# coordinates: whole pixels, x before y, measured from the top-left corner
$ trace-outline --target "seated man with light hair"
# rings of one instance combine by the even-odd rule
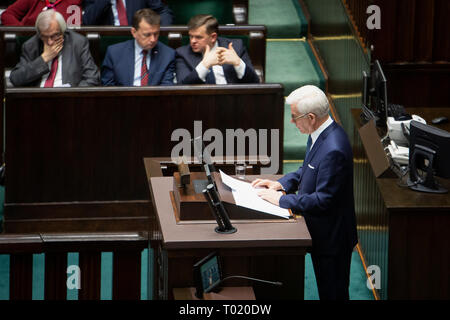
[[[15,86],[57,87],[90,86],[96,86],[100,84],[100,73],[90,53],[88,40],[83,36],[71,30],[67,29],[66,23],[62,15],[54,10],[52,9],[41,12],[36,19],[36,35],[33,36],[23,44],[19,63],[12,70],[10,76],[11,83]]]
[[[353,162],[352,149],[348,138],[343,128],[329,117],[329,102],[324,92],[315,86],[308,85],[300,88],[291,93],[286,99],[291,108],[291,122],[304,134],[309,134],[311,146],[305,157],[303,164],[296,172],[288,173],[277,181],[258,179],[253,182],[252,186],[266,189],[259,190],[258,194],[264,199],[283,208],[291,209],[295,212],[303,215],[312,239],[312,251],[311,256],[319,293],[320,300],[349,300],[349,279],[352,251],[357,242],[357,235],[353,188]],[[276,192],[283,189],[287,191],[286,195]]]

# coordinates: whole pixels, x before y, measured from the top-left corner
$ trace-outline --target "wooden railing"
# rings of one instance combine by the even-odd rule
[[[33,254],[45,253],[45,261],[44,300],[65,300],[67,295],[67,284],[68,276],[67,253],[72,252],[79,252],[79,266],[80,288],[78,294],[78,300],[99,300],[101,291],[101,252],[113,252],[113,263],[112,300],[130,299],[137,300],[141,299],[141,251],[149,247],[148,233],[144,232],[129,232],[125,233],[69,233],[13,234],[6,234],[0,235],[0,254],[9,254],[10,258],[9,287],[9,300],[32,300]]]

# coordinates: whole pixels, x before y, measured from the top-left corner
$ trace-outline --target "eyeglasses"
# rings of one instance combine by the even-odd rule
[[[296,121],[297,120],[305,117],[308,116],[309,113],[305,113],[307,114],[296,116],[298,117],[293,117],[291,114],[291,119],[292,121]]]
[[[50,40],[54,41],[56,40],[63,34],[59,32],[59,33],[54,34],[49,36],[45,36],[41,34],[40,37],[41,40],[44,41],[48,39],[52,39]]]

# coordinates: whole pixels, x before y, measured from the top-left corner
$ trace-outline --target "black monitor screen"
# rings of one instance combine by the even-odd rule
[[[426,184],[428,188],[434,189],[438,188],[433,178],[433,175],[439,176],[443,178],[450,178],[450,133],[441,129],[415,121],[411,121],[410,126],[410,145],[409,156],[410,178],[413,183]],[[427,172],[426,177],[420,177],[418,170]],[[420,190],[418,191],[435,192],[427,190]]]
[[[205,263],[201,266],[200,270],[202,282],[203,290],[204,292],[208,292],[220,282],[221,278],[220,279],[220,274],[218,260],[217,256],[215,255]]]
[[[362,98],[363,110],[366,109],[366,118],[374,117],[376,121],[377,126],[386,126],[387,114],[387,81],[379,61],[376,59],[371,68],[370,76],[363,70],[363,85],[362,92],[363,90]]]
[[[200,298],[202,297],[203,293],[207,293],[214,289],[222,280],[221,275],[221,268],[218,254],[214,252],[201,260],[194,265],[194,278],[196,289],[196,296]]]
[[[384,125],[386,124],[387,116],[387,81],[382,69],[379,61],[377,59],[374,64],[373,69],[371,75],[371,99],[371,107],[375,112],[378,117],[377,123]]]

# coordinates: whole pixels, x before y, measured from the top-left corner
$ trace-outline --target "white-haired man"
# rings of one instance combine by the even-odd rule
[[[100,73],[90,53],[88,40],[83,36],[75,32],[68,29],[62,15],[54,10],[50,9],[42,12],[37,17],[35,26],[37,33],[23,44],[20,60],[11,72],[10,77],[11,83],[15,86],[61,87],[78,86],[95,86],[100,84]]]
[[[306,85],[292,92],[286,99],[291,108],[292,123],[304,134],[310,134],[311,147],[304,160],[303,166],[296,171],[288,174],[277,181],[258,179],[251,184],[255,187],[263,187],[267,188],[259,191],[259,195],[264,199],[283,208],[288,208],[303,215],[312,239],[312,248],[311,255],[317,283],[320,299],[329,300],[349,300],[349,294],[348,290],[351,258],[353,249],[357,242],[356,220],[354,209],[353,184],[353,159],[351,146],[344,130],[329,117],[329,102],[323,91],[314,86]],[[287,195],[280,195],[277,191],[282,189],[286,190]]]

